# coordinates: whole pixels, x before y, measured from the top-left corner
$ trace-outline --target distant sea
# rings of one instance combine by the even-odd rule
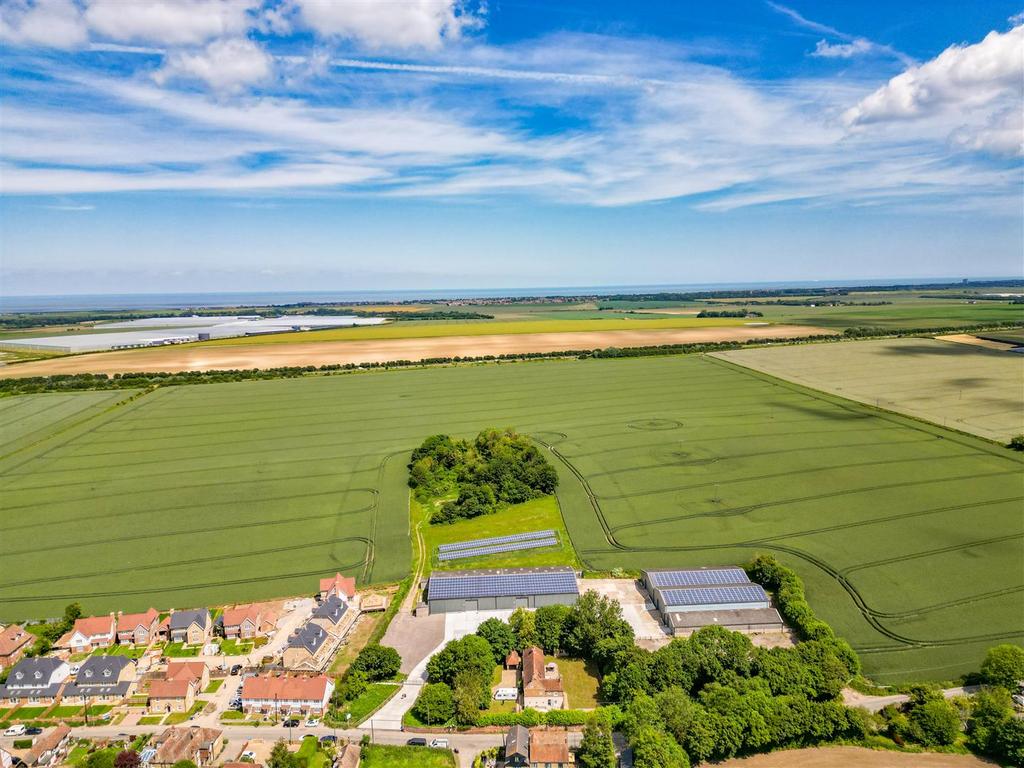
[[[386,302],[425,300],[601,295],[666,292],[690,292],[694,291],[904,285],[960,282],[960,278],[894,279],[881,280],[847,280],[732,283],[538,287],[526,288],[317,291],[259,292],[161,293],[0,296],[0,312],[38,312],[199,308],[278,305],[299,303]],[[1001,278],[970,278],[974,280],[995,280]]]

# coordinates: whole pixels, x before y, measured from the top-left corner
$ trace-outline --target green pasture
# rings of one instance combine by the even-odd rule
[[[360,765],[364,768],[453,768],[456,764],[455,757],[451,751],[447,750],[432,749],[425,747],[396,746],[376,744],[371,744],[362,748]]]
[[[594,570],[742,563],[758,552],[773,552],[804,577],[811,605],[860,651],[868,674],[881,682],[950,678],[978,667],[988,645],[1024,640],[1023,457],[988,442],[792,384],[709,357],[679,357],[508,363],[162,388],[82,421],[0,460],[0,508],[11,543],[0,554],[0,620],[54,616],[75,599],[90,613],[195,607],[312,593],[319,577],[341,570],[365,584],[392,582],[409,575],[411,556],[406,464],[409,451],[434,432],[470,437],[486,426],[509,426],[531,435],[550,451],[561,477],[557,501],[581,564]],[[495,519],[470,524],[497,531]],[[42,395],[12,398],[3,404],[31,401]],[[895,357],[882,355],[873,364],[884,367]]]
[[[1024,433],[1024,403],[1021,398],[1024,385],[1024,355],[958,343],[925,338],[904,338],[833,344],[803,345],[737,350],[718,353],[714,356],[807,386],[981,436],[995,441],[1006,442],[1014,435]]]

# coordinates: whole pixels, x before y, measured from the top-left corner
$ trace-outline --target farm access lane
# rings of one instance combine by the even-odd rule
[[[863,708],[871,712],[880,712],[884,707],[894,704],[901,704],[909,701],[909,696],[904,694],[897,694],[885,696],[875,696],[863,694],[846,687],[842,692],[844,702],[847,706]],[[941,692],[946,699],[972,695],[979,691],[981,686],[965,686],[945,689]]]

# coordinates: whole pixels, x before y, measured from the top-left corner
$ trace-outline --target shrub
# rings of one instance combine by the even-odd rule
[[[1002,644],[989,649],[981,666],[981,675],[988,684],[1001,686],[1012,691],[1024,678],[1024,647],[1011,644]]]
[[[451,720],[455,713],[455,704],[451,688],[443,683],[430,683],[424,686],[412,710],[414,716],[420,721],[429,725],[443,724]]]

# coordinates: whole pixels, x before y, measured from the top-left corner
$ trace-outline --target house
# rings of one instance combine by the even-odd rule
[[[212,620],[209,610],[205,608],[172,612],[169,617],[169,634],[171,642],[193,645],[204,645],[210,640],[212,633]]]
[[[530,732],[529,747],[530,768],[570,768],[574,763],[569,750],[567,733],[563,730],[542,730],[536,729]]]
[[[0,671],[9,668],[19,660],[34,641],[34,636],[20,626],[13,624],[0,631]]]
[[[135,645],[146,646],[156,638],[156,632],[159,621],[159,613],[152,607],[147,611],[143,613],[124,614],[118,613],[116,630],[118,643],[124,645]]]
[[[190,710],[195,702],[198,689],[196,679],[190,679],[164,680],[158,679],[150,683],[148,707],[151,712],[186,712]]]
[[[38,705],[55,703],[70,672],[70,668],[66,662],[54,657],[23,658],[13,666],[4,685],[0,685],[0,701],[6,700],[11,704],[29,704]]]
[[[66,753],[71,742],[71,728],[65,724],[61,723],[49,732],[36,738],[24,761],[27,766],[49,766],[59,764]]]
[[[317,671],[323,667],[329,659],[333,645],[330,633],[321,626],[310,621],[300,627],[288,640],[282,656],[282,662],[285,668],[291,670]]]
[[[556,664],[545,664],[543,652],[540,648],[534,646],[526,648],[523,654],[522,680],[523,698],[523,707],[545,712],[550,710],[567,708],[566,697]]]
[[[524,726],[514,725],[509,730],[505,739],[505,765],[509,768],[529,768],[530,754],[529,750],[530,742],[529,732]]]
[[[127,657],[118,655],[106,656],[90,656],[81,666],[73,682],[66,685],[62,697],[66,703],[88,705],[117,703],[131,695],[135,688],[136,663]]]
[[[264,635],[275,627],[276,619],[272,612],[254,604],[247,604],[224,610],[221,622],[225,638],[237,638],[246,639]]]
[[[190,761],[199,767],[213,764],[223,750],[223,731],[219,729],[194,726],[186,728],[169,727],[149,744],[156,752],[149,762],[149,766],[171,766],[180,761]]]
[[[313,676],[280,677],[260,676],[247,678],[243,683],[241,696],[243,711],[249,714],[324,714],[334,689],[334,681],[323,675]]]
[[[336,573],[334,576],[320,579],[320,584],[319,597],[321,601],[325,600],[332,595],[336,595],[347,601],[355,597],[356,589],[356,582],[354,578],[350,577],[343,577],[340,573]]]
[[[331,595],[314,610],[309,622],[320,626],[333,636],[338,637],[342,636],[354,618],[356,611],[349,611],[349,605],[336,595]]]
[[[165,679],[170,680],[194,680],[198,689],[203,691],[210,683],[209,670],[205,663],[197,661],[180,661],[178,662],[168,662],[167,669],[165,675]]]
[[[76,620],[70,632],[65,636],[67,640],[58,644],[69,648],[74,653],[88,653],[97,648],[113,646],[116,638],[116,616],[112,613],[106,616],[84,617]]]

